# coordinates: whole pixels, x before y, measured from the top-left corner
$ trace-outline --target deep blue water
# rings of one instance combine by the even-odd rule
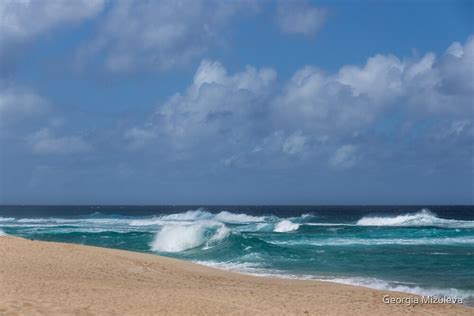
[[[0,206],[0,231],[6,234],[41,240],[68,242],[152,253],[184,259],[220,268],[246,273],[310,279],[320,279],[375,288],[441,296],[463,297],[470,305],[474,297],[474,206],[238,206],[211,206],[207,207],[191,206]]]

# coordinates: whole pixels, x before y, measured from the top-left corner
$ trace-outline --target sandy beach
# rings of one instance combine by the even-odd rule
[[[408,294],[378,291],[359,287],[314,281],[274,279],[244,275],[215,269],[191,263],[153,255],[70,244],[35,241],[5,236],[0,238],[0,315],[158,315],[165,314],[194,315],[221,314],[244,315],[264,314],[281,315],[410,315],[472,315],[473,309],[461,305],[443,304],[417,304],[408,306],[401,304],[383,304],[383,296],[398,297],[414,297]]]

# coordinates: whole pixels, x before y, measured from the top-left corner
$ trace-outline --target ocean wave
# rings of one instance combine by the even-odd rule
[[[289,232],[294,231],[298,229],[300,225],[289,220],[282,220],[275,225],[274,232]]]
[[[222,211],[216,214],[211,213],[201,208],[196,210],[189,210],[185,212],[154,217],[146,219],[137,219],[130,221],[129,225],[134,226],[166,225],[172,223],[177,223],[182,222],[191,223],[202,220],[213,220],[225,223],[232,224],[260,223],[265,221],[265,217],[246,215],[248,214],[237,214],[226,211]]]
[[[196,210],[189,210],[185,212],[166,215],[160,216],[159,218],[160,220],[169,221],[194,221],[198,220],[209,219],[213,217],[212,213],[208,212],[204,210],[206,209],[200,208]]]
[[[418,238],[374,238],[336,238],[318,239],[304,238],[296,240],[278,241],[267,241],[270,243],[277,245],[291,246],[298,245],[325,246],[339,246],[362,245],[370,246],[371,245],[444,245],[467,244],[474,244],[474,237],[443,237],[445,238],[437,237],[432,238],[424,237]]]
[[[380,279],[367,277],[320,277],[313,275],[297,274],[293,274],[280,270],[263,268],[259,263],[239,262],[230,262],[202,261],[195,261],[195,263],[234,272],[263,277],[271,277],[287,279],[296,279],[320,281],[359,286],[373,289],[408,293],[412,294],[439,297],[461,298],[464,300],[472,300],[474,297],[474,291],[456,289],[454,288],[439,288],[418,286],[414,284],[404,283],[393,281],[385,281]]]
[[[0,236],[7,236],[7,235],[4,231],[0,229]]]
[[[413,294],[440,297],[462,298],[464,300],[469,300],[474,298],[474,291],[456,289],[454,288],[439,288],[418,286],[414,284],[404,283],[393,281],[385,281],[377,278],[361,277],[319,277],[314,275],[296,274],[292,274],[285,271],[274,269],[269,269],[263,268],[259,263],[237,262],[196,261],[193,262],[204,265],[229,271],[263,277],[273,277],[287,279],[296,279],[320,281],[359,286],[374,289],[380,290],[401,292]]]
[[[144,219],[138,219],[132,220],[127,224],[130,226],[158,226],[176,224],[174,225],[185,224],[191,224],[195,221],[187,220],[189,221],[179,220],[164,220],[159,217],[152,217],[154,218]]]
[[[203,220],[193,224],[187,225],[168,225],[161,228],[156,235],[151,245],[151,250],[161,252],[179,252],[201,246],[210,247],[212,244],[225,238],[232,232],[221,222],[210,220]]]
[[[311,226],[358,226],[354,224],[340,223],[316,223],[310,222],[308,223],[304,223],[304,225]]]
[[[0,222],[5,222],[14,221],[15,219],[16,218],[8,217],[0,217]]]
[[[263,222],[265,221],[265,217],[246,215],[248,214],[239,214],[231,213],[226,211],[222,211],[214,216],[214,219],[222,222],[229,223],[246,223]]]
[[[452,228],[474,228],[474,221],[469,221],[449,219],[443,219],[438,217],[433,213],[426,209],[424,209],[419,212],[400,215],[392,217],[385,217],[369,216],[361,218],[357,223],[358,226],[430,226],[434,226]]]
[[[280,271],[268,269],[263,268],[261,263],[253,262],[244,262],[222,261],[224,262],[209,260],[208,261],[202,260],[195,260],[192,262],[199,264],[219,269],[234,272],[258,276],[276,275]]]
[[[55,225],[68,224],[81,225],[98,224],[107,225],[124,224],[128,224],[130,221],[130,219],[122,218],[114,218],[110,217],[102,218],[55,218],[52,217],[48,218],[24,218],[16,219],[14,222],[21,224],[50,224]]]

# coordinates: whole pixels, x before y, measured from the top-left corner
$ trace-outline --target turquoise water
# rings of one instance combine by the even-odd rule
[[[182,207],[169,207],[161,212],[159,207],[138,210],[125,207],[95,207],[94,212],[88,207],[68,211],[68,207],[54,208],[35,211],[34,207],[29,207],[26,212],[20,207],[2,206],[0,210],[0,233],[35,239],[66,242],[152,253],[184,259],[219,268],[245,273],[293,278],[314,279],[360,285],[373,288],[440,296],[462,297],[469,305],[474,296],[474,222],[472,209],[468,207],[424,209],[405,209],[392,207],[388,210],[357,207],[336,209],[321,209],[317,207],[254,207],[202,208],[184,211]]]

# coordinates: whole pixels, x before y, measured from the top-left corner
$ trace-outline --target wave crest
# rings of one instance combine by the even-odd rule
[[[195,248],[204,245],[208,247],[213,243],[221,240],[225,238],[230,234],[230,230],[222,223],[215,221],[207,221],[207,220],[188,225],[171,225],[163,226],[160,231],[156,234],[155,238],[151,245],[151,249],[154,251],[163,252],[180,252],[186,250]]]
[[[289,220],[283,220],[279,222],[275,225],[274,232],[287,232],[294,231],[298,229],[300,225],[296,223],[294,223]]]
[[[438,217],[433,213],[426,209],[424,209],[419,212],[415,213],[408,213],[403,215],[399,215],[394,217],[385,217],[369,216],[361,218],[357,223],[358,226],[434,226],[456,228],[470,228],[474,227],[474,221],[467,221],[448,219],[443,219]]]

